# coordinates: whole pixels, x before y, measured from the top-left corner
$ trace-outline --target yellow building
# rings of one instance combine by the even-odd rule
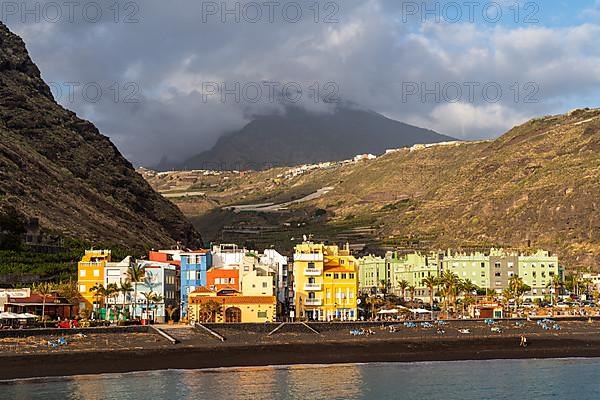
[[[231,323],[262,323],[275,321],[277,304],[275,296],[245,296],[233,289],[223,289],[217,292],[211,290],[201,286],[189,294],[188,300],[189,314],[192,321],[203,323],[204,322]]]
[[[111,250],[86,250],[84,255],[78,265],[78,284],[79,292],[83,300],[79,305],[80,310],[87,309],[93,309],[93,305],[96,300],[93,293],[89,290],[97,284],[104,284],[104,270],[106,263],[111,261]]]
[[[342,249],[335,246],[305,242],[295,247],[294,258],[294,298],[296,317],[302,319],[326,321],[335,320],[357,320],[358,268],[358,261],[350,254],[349,245]]]

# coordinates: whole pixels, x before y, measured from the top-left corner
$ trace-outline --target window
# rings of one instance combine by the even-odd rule
[[[331,278],[331,273],[327,273],[326,276],[326,277]]]
[[[100,275],[100,271],[96,269],[93,273],[94,277],[99,277]]]
[[[484,271],[481,272],[481,277],[485,277],[486,275]]]
[[[309,262],[308,264],[308,268],[310,269],[314,269],[315,267],[315,263],[313,262]]]
[[[501,276],[501,272],[495,272],[495,277],[500,277]]]
[[[259,318],[267,318],[267,312],[265,311],[258,311],[257,316]]]
[[[343,265],[345,264],[345,260],[341,259],[343,260],[340,260],[340,264]]]
[[[341,279],[347,279],[347,274],[346,273],[342,273],[341,275]]]
[[[513,262],[509,262],[508,264],[508,268],[513,268],[514,267],[514,263]]]
[[[263,282],[262,285],[263,288],[267,288],[268,287],[268,283],[267,282]]]
[[[355,274],[354,273],[350,273],[349,276],[350,279],[354,279],[355,278]]]
[[[80,285],[79,287],[79,291],[82,293],[86,292],[86,285]]]
[[[81,270],[80,273],[80,277],[84,277],[86,276],[86,272],[85,270]]]
[[[229,281],[230,284],[235,284],[235,278],[230,278]]]
[[[339,274],[338,273],[334,273],[334,279],[339,279]]]
[[[247,272],[249,271],[249,267],[248,266],[244,266],[244,271]]]
[[[495,268],[497,269],[501,268],[501,264],[500,262],[496,262],[495,264]]]

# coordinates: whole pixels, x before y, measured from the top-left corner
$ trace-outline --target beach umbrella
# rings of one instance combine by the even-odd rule
[[[18,314],[13,313],[9,312],[4,312],[0,313],[0,319],[16,319],[18,318]]]
[[[23,313],[25,314],[21,314],[24,315],[26,319],[34,318],[38,318],[40,317],[34,314],[28,313]]]

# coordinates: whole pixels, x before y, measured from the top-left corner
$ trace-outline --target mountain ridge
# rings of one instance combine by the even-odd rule
[[[379,154],[390,148],[403,147],[421,143],[431,143],[457,140],[451,137],[426,129],[399,122],[372,111],[362,110],[345,106],[337,106],[333,112],[321,113],[307,111],[298,107],[287,107],[284,114],[277,114],[256,117],[241,129],[222,136],[212,148],[188,159],[179,165],[183,169],[243,170],[260,170],[272,167],[315,163],[329,161],[337,161],[351,158],[358,154]]]

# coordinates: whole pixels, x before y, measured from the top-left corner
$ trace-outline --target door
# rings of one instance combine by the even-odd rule
[[[225,322],[230,323],[240,323],[242,318],[241,317],[241,311],[239,308],[235,307],[231,307],[227,309],[226,308],[225,317]]]

